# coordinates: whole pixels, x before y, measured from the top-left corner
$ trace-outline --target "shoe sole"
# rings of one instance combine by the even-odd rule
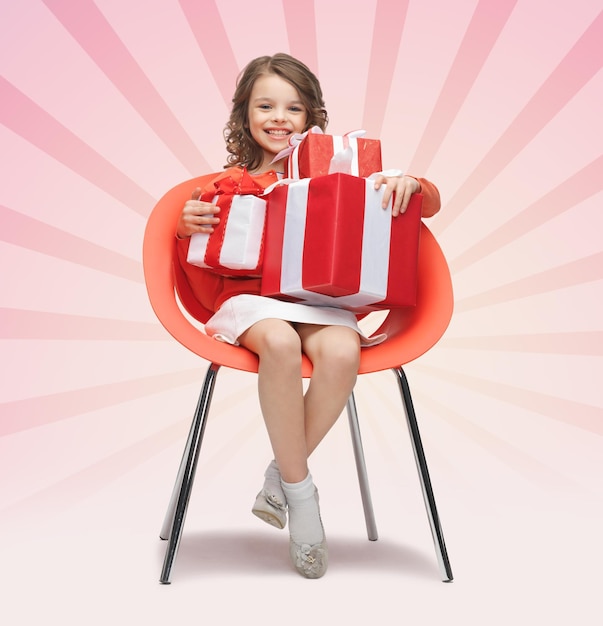
[[[275,514],[271,512],[261,509],[253,508],[252,513],[257,517],[270,525],[279,529],[284,529],[286,525],[286,522],[284,522]]]

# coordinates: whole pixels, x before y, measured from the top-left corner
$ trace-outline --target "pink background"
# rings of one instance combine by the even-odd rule
[[[506,624],[599,624],[603,518],[601,359],[603,352],[602,140],[603,136],[603,17],[601,0],[457,0],[265,0],[128,0],[0,0],[1,291],[0,522],[3,531],[0,618],[6,624],[163,624],[174,618],[218,619],[218,623],[324,623],[331,614],[338,622]],[[383,140],[384,164],[433,179],[443,195],[443,212],[429,223],[448,257],[455,278],[456,312],[448,332],[436,348],[408,369],[456,582],[441,584],[394,380],[389,372],[360,379],[357,395],[380,534],[377,544],[366,541],[345,420],[341,420],[312,461],[331,549],[331,569],[322,581],[309,583],[290,570],[285,534],[260,525],[248,512],[270,454],[257,402],[254,375],[221,372],[172,587],[157,585],[163,547],[157,537],[205,365],[168,337],[149,307],[142,277],[141,248],[145,219],[157,199],[176,183],[224,164],[222,133],[237,73],[251,57],[287,50],[304,60],[321,77],[333,134],[359,128]]]

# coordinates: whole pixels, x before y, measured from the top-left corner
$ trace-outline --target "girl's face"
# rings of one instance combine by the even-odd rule
[[[275,74],[266,74],[257,78],[252,89],[249,102],[248,114],[250,135],[264,151],[264,160],[259,170],[264,172],[277,153],[288,146],[288,139],[292,134],[304,132],[306,126],[308,115],[297,90],[293,85]]]

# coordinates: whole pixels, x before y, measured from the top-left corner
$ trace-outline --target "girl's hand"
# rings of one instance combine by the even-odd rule
[[[196,188],[192,194],[191,200],[186,202],[180,216],[177,227],[177,238],[186,238],[195,233],[212,233],[214,230],[213,225],[218,224],[220,220],[215,215],[221,210],[212,203],[204,202],[199,199],[201,195],[201,188]]]
[[[396,176],[387,176],[383,174],[379,174],[375,181],[375,189],[379,190],[384,183],[386,186],[383,196],[383,208],[386,208],[393,194],[395,194],[392,210],[392,215],[395,217],[406,211],[412,194],[422,191],[419,183],[416,179],[409,176],[402,175]]]

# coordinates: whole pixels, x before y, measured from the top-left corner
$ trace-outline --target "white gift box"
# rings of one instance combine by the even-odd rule
[[[220,224],[215,227],[213,233],[194,233],[190,239],[187,261],[196,266],[225,272],[229,270],[248,271],[250,275],[261,271],[263,236],[267,201],[254,195],[235,195],[228,198],[230,206],[224,196],[215,196],[214,203],[220,199]]]

